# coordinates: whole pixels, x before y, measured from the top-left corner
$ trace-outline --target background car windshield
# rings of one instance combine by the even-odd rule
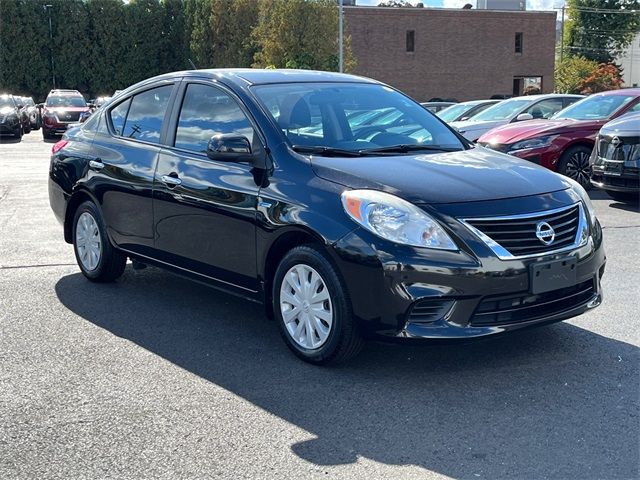
[[[86,105],[84,98],[77,96],[56,96],[47,98],[47,103],[45,104],[49,107],[85,107]]]
[[[455,120],[466,111],[472,107],[468,105],[462,104],[457,104],[446,108],[436,113],[437,116],[446,122],[450,122]]]
[[[575,103],[556,114],[553,118],[558,119],[591,120],[607,119],[614,113],[622,107],[637,97],[630,95],[593,95]]]
[[[11,98],[7,97],[0,97],[0,108],[10,107],[14,108],[14,104]]]
[[[372,149],[389,146],[411,144],[448,148],[463,149],[463,144],[445,125],[417,103],[392,89],[383,85],[352,83],[300,83],[255,86],[253,90],[261,103],[270,113],[291,145],[318,146],[350,150]]]
[[[506,120],[511,118],[524,107],[532,103],[534,100],[522,99],[512,99],[503,101],[487,109],[473,117],[473,121],[483,121]]]

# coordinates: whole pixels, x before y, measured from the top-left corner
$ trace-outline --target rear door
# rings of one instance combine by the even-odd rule
[[[252,174],[252,165],[210,160],[206,154],[208,142],[213,135],[230,133],[246,136],[253,145],[259,140],[244,108],[231,92],[210,82],[185,81],[180,90],[173,120],[167,135],[167,145],[160,153],[154,181],[154,203],[155,245],[160,259],[173,265],[253,292],[257,291],[255,239],[255,224],[258,187]]]
[[[124,249],[147,255],[153,253],[153,224],[152,193],[154,173],[160,149],[159,143],[164,133],[165,121],[179,82],[175,81],[163,81],[140,90],[118,102],[105,113],[93,142],[93,156],[89,165],[92,170],[92,188],[101,206],[109,235],[113,242]]]

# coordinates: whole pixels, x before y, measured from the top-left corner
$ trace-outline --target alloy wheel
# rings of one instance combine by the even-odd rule
[[[83,212],[78,219],[76,227],[76,232],[75,241],[79,259],[83,267],[89,271],[95,270],[99,264],[102,254],[102,244],[98,225],[94,217],[89,212]]]
[[[567,160],[565,175],[580,183],[583,187],[587,187],[590,182],[591,168],[589,160],[589,154],[584,151],[577,151]]]
[[[316,270],[306,264],[298,264],[289,269],[283,278],[280,290],[280,309],[285,326],[290,336],[298,346],[310,350],[320,348],[327,341],[333,325],[333,310],[330,295],[325,281]]]

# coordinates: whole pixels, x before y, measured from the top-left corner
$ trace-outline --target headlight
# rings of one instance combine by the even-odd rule
[[[414,205],[393,195],[378,191],[370,190],[355,190],[342,192],[342,204],[347,214],[355,221],[369,231],[380,237],[400,244],[446,250],[457,250],[456,245],[439,224],[427,214]]]
[[[511,146],[510,151],[522,150],[529,149],[540,148],[549,146],[557,136],[546,136],[534,138],[515,143]]]
[[[591,227],[595,229],[597,222],[597,217],[592,203],[586,191],[579,183],[572,179],[568,177],[563,177],[563,179],[568,186],[570,186],[572,192],[575,194],[576,200],[580,200],[583,204],[587,212],[588,218],[590,222]],[[583,242],[581,238],[581,243],[582,243],[586,242],[586,238],[585,238]],[[580,236],[586,237],[586,234],[584,233]]]

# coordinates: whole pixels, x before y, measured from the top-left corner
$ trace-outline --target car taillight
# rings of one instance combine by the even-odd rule
[[[61,140],[59,141],[53,145],[52,150],[52,154],[54,154],[56,153],[66,146],[69,142],[68,140]]]

